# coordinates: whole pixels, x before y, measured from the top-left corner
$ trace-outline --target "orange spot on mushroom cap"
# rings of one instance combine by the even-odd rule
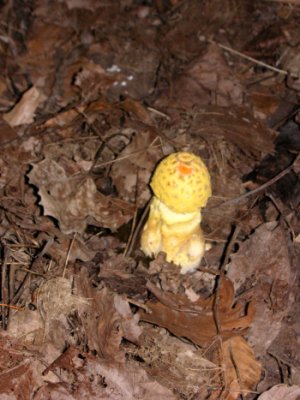
[[[184,175],[190,175],[192,173],[193,169],[193,168],[183,163],[179,163],[178,168],[179,172]]]

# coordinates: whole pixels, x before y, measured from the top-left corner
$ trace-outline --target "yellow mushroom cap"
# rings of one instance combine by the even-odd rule
[[[172,210],[178,213],[189,213],[206,206],[208,198],[211,196],[211,186],[209,173],[203,161],[197,156],[188,152],[178,152],[170,155],[161,161],[154,173],[150,185],[156,197],[165,204]]]

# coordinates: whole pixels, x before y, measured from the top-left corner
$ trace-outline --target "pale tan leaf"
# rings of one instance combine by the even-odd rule
[[[261,394],[258,398],[258,400],[299,400],[300,398],[300,386],[296,385],[291,386],[283,385],[276,385],[267,391]]]
[[[35,112],[39,105],[44,102],[46,98],[44,94],[40,90],[33,86],[24,93],[21,99],[15,106],[12,110],[7,113],[3,114],[3,119],[8,122],[12,127],[24,124],[29,124],[33,122],[35,116]]]
[[[253,351],[247,342],[240,336],[236,336],[230,338],[222,343],[221,349],[222,353],[225,383],[226,400],[233,400],[238,398],[241,393],[245,395],[255,388],[256,384],[259,382],[262,370],[261,365],[256,359]]]

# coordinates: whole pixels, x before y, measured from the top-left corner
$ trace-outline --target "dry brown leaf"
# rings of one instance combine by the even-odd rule
[[[92,224],[116,230],[118,227],[127,222],[132,218],[134,211],[134,206],[125,201],[105,196],[98,191],[92,178],[85,174],[77,176],[81,171],[79,166],[74,162],[70,160],[62,160],[61,164],[51,159],[46,159],[34,165],[32,169],[28,175],[31,183],[39,188],[38,192],[41,198],[41,204],[44,210],[44,214],[54,217],[59,221],[60,227],[63,233],[83,232],[88,224]]]
[[[119,348],[123,337],[134,343],[138,342],[142,329],[138,326],[139,318],[138,314],[133,314],[127,301],[117,294],[110,292],[106,287],[99,291],[94,289],[82,272],[81,278],[76,280],[76,286],[79,292],[90,299],[90,306],[84,312],[80,313],[81,318],[87,339],[88,345],[90,350],[96,350],[98,354],[107,359],[124,363],[124,352]]]
[[[204,399],[210,391],[210,388],[215,384],[219,385],[221,368],[204,357],[202,350],[196,348],[193,344],[187,343],[169,334],[166,330],[148,325],[144,327],[140,342],[140,346],[135,350],[133,350],[135,354],[143,359],[146,364],[148,373],[154,377],[164,386],[174,390],[175,393],[184,394],[187,398]]]
[[[157,105],[178,106],[182,108],[189,109],[196,105],[204,106],[210,104],[221,106],[241,105],[243,101],[243,89],[241,83],[234,77],[230,68],[227,63],[222,51],[216,44],[210,44],[205,54],[194,60],[190,66],[186,69],[182,75],[176,78],[172,85],[169,93],[157,101]]]
[[[200,346],[205,346],[211,343],[217,334],[216,326],[213,309],[215,294],[208,299],[199,298],[196,302],[192,302],[185,296],[169,293],[165,293],[157,289],[154,293],[156,297],[159,296],[159,300],[165,303],[150,301],[146,304],[151,313],[141,312],[140,319],[157,325],[167,329],[176,336],[188,338],[194,343]],[[243,306],[239,303],[234,306],[234,296],[233,285],[229,279],[223,278],[220,286],[219,315],[222,336],[227,337],[248,328],[254,316],[254,308],[250,302],[247,315],[243,316]]]
[[[254,352],[245,340],[240,336],[233,336],[222,343],[220,348],[217,353],[221,354],[221,362],[223,366],[224,388],[220,398],[220,394],[214,393],[211,399],[234,400],[239,398],[240,394],[246,395],[255,388],[260,379],[262,368],[260,363],[255,358]]]
[[[72,283],[69,279],[62,277],[56,277],[43,282],[37,291],[37,308],[40,313],[45,325],[44,330],[44,337],[45,339],[53,328],[53,324],[57,321],[65,322],[68,315],[69,314],[81,308],[86,309],[89,305],[89,300],[73,293],[72,287]]]
[[[35,394],[35,400],[54,399],[68,399],[81,400],[85,398],[92,400],[131,400],[135,399],[146,400],[155,400],[159,399],[170,400],[175,400],[177,397],[173,395],[171,390],[165,388],[153,379],[149,377],[146,373],[137,363],[127,362],[125,366],[115,362],[98,359],[73,347],[71,347],[63,354],[46,370],[47,376],[49,371],[56,370],[61,374],[66,372],[63,376],[68,380],[67,384],[63,382],[53,384],[49,383],[40,387]]]
[[[43,383],[44,379],[42,376],[42,372],[45,368],[43,363],[36,359],[34,356],[24,352],[24,347],[17,341],[15,336],[13,339],[6,334],[1,334],[0,341],[1,352],[0,353],[1,370],[0,391],[0,398],[3,399],[17,400],[22,399],[29,399],[32,395]],[[53,378],[53,375],[49,376],[50,382]],[[19,335],[20,337],[21,327],[20,325]]]
[[[281,385],[277,385],[275,386],[263,393],[258,397],[258,400],[299,400],[300,398],[300,386],[298,385],[288,386],[283,384]]]
[[[11,127],[9,123],[5,121],[3,117],[0,117],[0,143],[1,145],[5,144],[14,140],[18,137],[16,130]]]
[[[51,257],[54,260],[62,265],[66,260],[67,256],[70,263],[77,261],[75,260],[80,260],[86,262],[91,260],[95,256],[96,252],[86,245],[79,237],[71,238],[62,235],[55,240],[51,240],[51,238],[44,235],[43,239],[49,240],[48,245],[45,249],[45,253]],[[42,239],[41,235],[38,239]]]
[[[139,101],[129,98],[126,99],[119,103],[119,107],[123,110],[129,113],[130,112],[139,120],[144,123],[149,125],[153,124],[153,120],[152,115]]]
[[[291,273],[290,258],[284,229],[276,222],[271,222],[262,225],[255,231],[249,239],[240,244],[239,251],[231,256],[231,261],[227,267],[228,271],[227,276],[232,280],[236,291],[245,292],[244,298],[247,300],[254,298],[256,306],[256,315],[248,333],[248,338],[256,353],[260,355],[264,354],[278,334],[281,328],[281,321],[288,313],[291,302],[291,288],[293,277]]]
[[[29,89],[23,94],[21,99],[15,106],[12,110],[4,114],[3,115],[3,119],[9,123],[13,127],[24,124],[29,124],[34,121],[35,113],[36,109],[46,100],[46,96],[36,87],[34,86]]]
[[[5,370],[1,372],[0,395],[1,398],[4,399],[16,400],[28,398],[29,399],[34,391],[37,390],[40,385],[40,383],[36,377],[36,372],[38,368],[41,372],[41,365],[37,360],[27,359],[17,365],[6,371]]]
[[[224,137],[226,140],[234,143],[242,149],[247,151],[262,152],[266,154],[274,152],[274,143],[277,136],[276,132],[268,127],[262,122],[254,117],[251,111],[245,107],[231,106],[229,109],[213,105],[201,108],[194,112],[194,120],[190,129],[195,132],[204,137],[208,137],[212,135]]]
[[[155,165],[163,155],[160,146],[160,142],[156,133],[150,130],[144,130],[133,135],[131,142],[120,154],[113,166],[110,174],[121,198],[129,201],[133,203],[137,202],[137,207],[143,207],[151,195],[148,184]]]

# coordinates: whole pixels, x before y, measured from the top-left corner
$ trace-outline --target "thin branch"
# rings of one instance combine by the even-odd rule
[[[222,282],[224,278],[224,271],[225,267],[227,264],[234,245],[237,237],[239,233],[240,229],[239,227],[235,227],[235,229],[229,242],[227,246],[224,258],[219,272],[220,274],[216,289],[215,298],[213,306],[213,315],[216,327],[217,335],[221,335],[221,324],[219,308],[220,304],[220,293]]]
[[[293,168],[293,164],[286,168],[277,175],[262,185],[257,188],[243,194],[237,197],[218,204],[211,207],[207,207],[207,209],[212,209],[225,205],[232,205],[237,203],[246,198],[264,190],[276,182],[281,179],[290,172]]]
[[[217,44],[220,48],[221,48],[231,53],[249,61],[253,62],[258,65],[262,66],[270,70],[283,75],[289,75],[289,73],[288,71],[277,68],[258,60],[252,57],[246,55],[236,50],[229,47],[213,41],[210,42]]]

